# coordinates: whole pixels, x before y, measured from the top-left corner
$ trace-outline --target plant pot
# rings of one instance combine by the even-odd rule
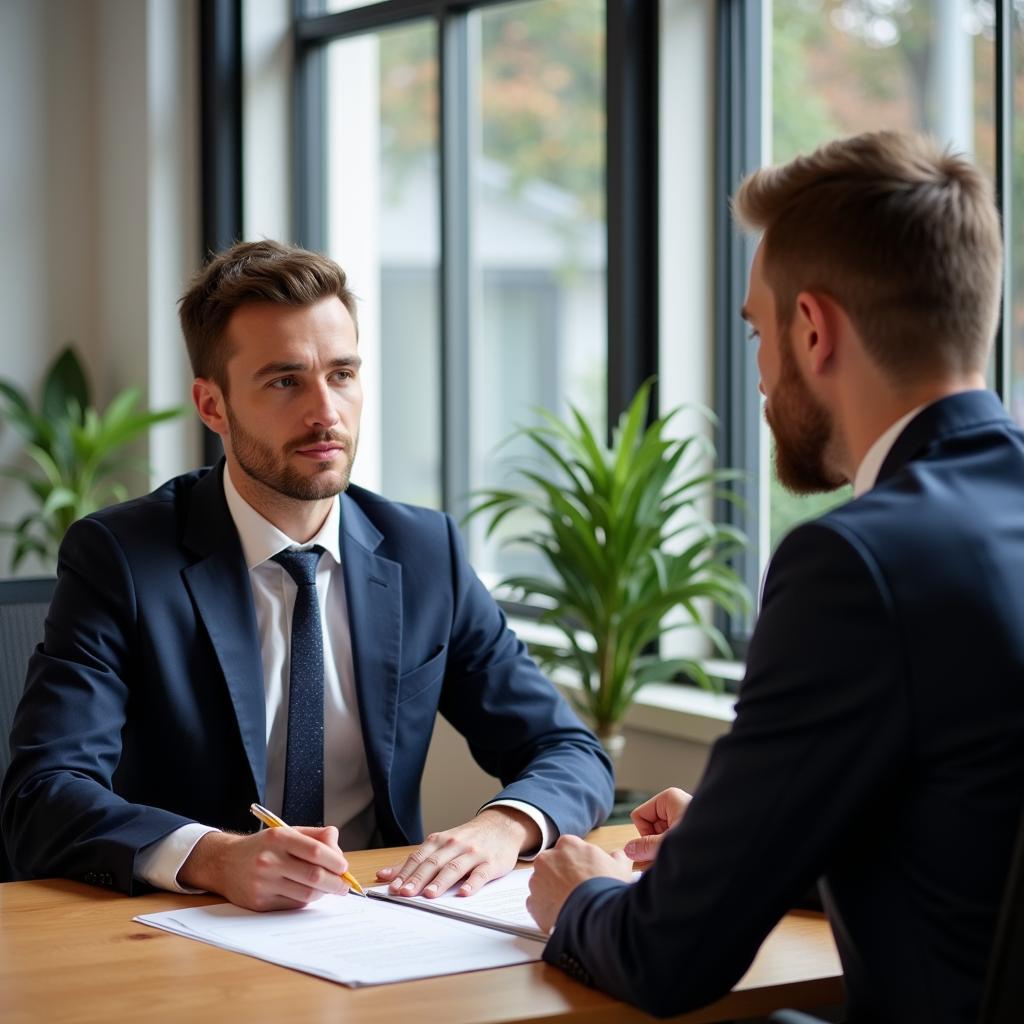
[[[615,723],[597,726],[595,732],[603,748],[608,755],[617,774],[618,768],[626,742],[626,738],[621,731],[621,723]]]

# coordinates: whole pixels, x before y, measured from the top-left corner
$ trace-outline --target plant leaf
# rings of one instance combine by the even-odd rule
[[[41,411],[44,418],[52,423],[69,417],[70,402],[80,412],[90,405],[89,390],[82,367],[72,347],[68,345],[61,351],[52,364],[44,381],[41,400]]]
[[[0,380],[0,394],[7,402],[6,417],[14,428],[29,441],[44,446],[52,435],[52,430],[46,420],[32,411],[27,398],[18,388],[8,382]]]
[[[66,487],[56,487],[50,491],[39,512],[41,518],[48,519],[58,510],[66,508],[74,508],[79,500],[79,496],[73,491]]]

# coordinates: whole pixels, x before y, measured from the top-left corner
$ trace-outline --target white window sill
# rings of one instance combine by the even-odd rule
[[[624,718],[624,725],[630,729],[709,745],[728,731],[734,718],[735,694],[717,694],[692,686],[669,683],[650,683],[642,688]],[[517,619],[510,623],[524,642],[547,640],[560,636],[558,631],[527,619]],[[711,659],[704,663],[708,673],[723,679],[740,680],[743,674],[743,663]],[[580,681],[571,671],[554,672],[551,677],[567,696],[581,689]]]

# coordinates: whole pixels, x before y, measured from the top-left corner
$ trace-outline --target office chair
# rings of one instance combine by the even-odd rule
[[[1022,820],[1007,882],[1005,887],[990,960],[978,1024],[1020,1024],[1024,1019],[1024,892],[1024,820]],[[778,1011],[770,1017],[771,1024],[825,1024],[817,1018],[789,1009]]]
[[[1024,972],[1021,967],[1024,962],[1024,821],[1022,821],[1004,895],[989,965],[979,1024],[1017,1024],[1024,1019]]]
[[[24,689],[27,663],[34,648],[43,639],[43,625],[55,584],[55,578],[15,578],[0,580],[0,780],[5,775],[10,760],[9,735],[15,710]],[[12,873],[0,835],[0,882],[11,880]]]

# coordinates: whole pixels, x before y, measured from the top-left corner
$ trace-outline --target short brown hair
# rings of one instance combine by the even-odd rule
[[[179,316],[194,375],[214,380],[226,393],[227,389],[226,365],[231,354],[227,349],[225,331],[232,314],[244,304],[266,302],[292,306],[306,306],[331,296],[338,296],[356,323],[356,304],[354,295],[348,287],[345,273],[330,257],[270,240],[253,242],[240,242],[214,256],[192,280],[179,302]]]
[[[775,298],[781,328],[788,326],[797,295],[803,290],[825,292],[843,306],[877,364],[895,380],[904,383],[934,373],[983,371],[997,322],[1002,266],[1002,234],[989,181],[965,158],[943,149],[931,138],[895,132],[875,132],[833,141],[784,165],[759,170],[744,180],[733,201],[734,215],[743,228],[763,231],[764,274]]]

